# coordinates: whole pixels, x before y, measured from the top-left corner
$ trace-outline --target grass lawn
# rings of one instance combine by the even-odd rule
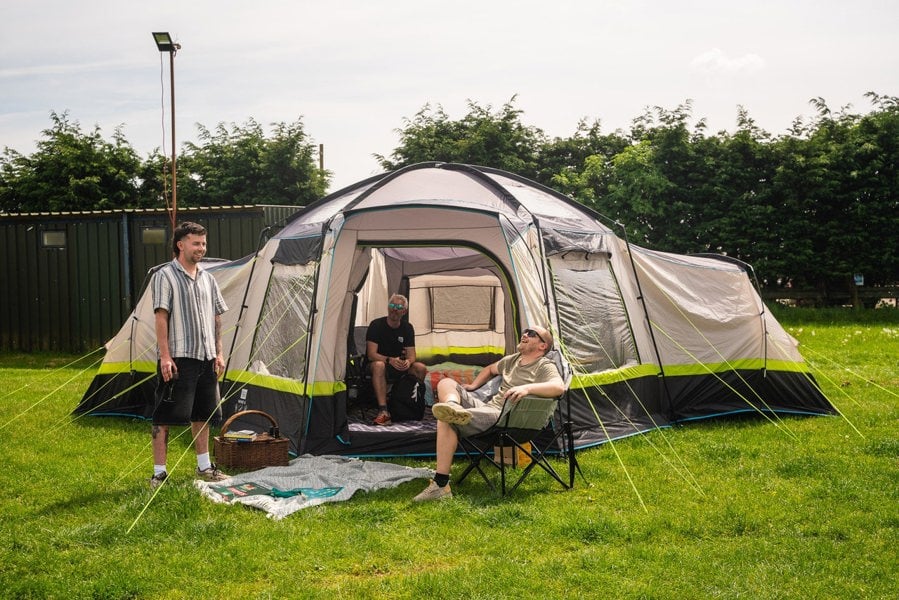
[[[840,312],[778,310],[780,320],[796,336],[820,383],[844,417],[720,420],[677,427],[584,451],[577,455],[587,480],[568,492],[537,472],[511,498],[498,498],[473,477],[454,489],[454,500],[414,506],[409,500],[426,484],[425,480],[301,511],[279,522],[268,519],[261,511],[209,502],[192,487],[193,454],[187,434],[170,441],[171,480],[154,499],[146,486],[151,469],[148,423],[123,419],[70,417],[70,412],[92,379],[98,354],[70,366],[73,356],[0,354],[0,427],[3,451],[0,480],[0,598],[690,598],[899,598],[899,311]],[[433,460],[405,463],[433,467]]]

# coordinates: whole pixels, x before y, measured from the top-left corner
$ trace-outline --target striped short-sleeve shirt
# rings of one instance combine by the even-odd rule
[[[227,307],[215,277],[201,268],[197,273],[196,279],[191,278],[176,259],[155,272],[152,281],[152,297],[154,310],[163,309],[169,313],[169,348],[172,357],[192,358],[198,360],[212,360],[216,355],[215,324],[215,316],[225,312]]]

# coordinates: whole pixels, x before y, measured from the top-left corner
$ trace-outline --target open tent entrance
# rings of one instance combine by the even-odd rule
[[[440,247],[364,247],[359,265],[366,265],[358,280],[353,317],[355,350],[361,354],[365,349],[364,331],[371,320],[385,315],[387,299],[393,293],[401,293],[409,299],[408,319],[416,331],[416,358],[429,365],[449,361],[472,365],[486,366],[502,357],[514,345],[517,338],[510,317],[514,312],[514,297],[506,276],[487,255],[470,248],[455,246]]]
[[[386,315],[386,302],[392,293],[401,293],[409,299],[407,318],[416,330],[416,359],[425,363],[430,371],[425,382],[427,403],[433,403],[433,392],[439,379],[448,376],[462,382],[471,381],[481,368],[494,362],[516,347],[517,335],[510,318],[515,312],[515,297],[505,273],[484,253],[472,248],[460,246],[379,246],[359,245],[350,284],[355,291],[351,307],[348,355],[351,361],[365,354],[365,333],[371,320]],[[364,384],[355,398],[348,399],[347,418],[353,447],[368,446],[379,438],[395,446],[397,436],[409,436],[403,446],[418,438],[424,441],[420,453],[432,453],[436,425],[428,407],[423,421],[397,423],[387,428],[370,424],[376,410],[370,387]]]

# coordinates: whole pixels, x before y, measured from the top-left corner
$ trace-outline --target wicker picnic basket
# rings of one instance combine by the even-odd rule
[[[284,466],[288,464],[289,439],[280,436],[277,423],[271,415],[259,410],[246,410],[235,413],[224,422],[221,428],[220,435],[214,438],[214,451],[216,462],[219,466],[227,468],[238,468],[255,469],[271,466]],[[269,432],[259,432],[252,441],[228,439],[225,435],[233,421],[249,414],[258,414],[268,419],[272,426]]]

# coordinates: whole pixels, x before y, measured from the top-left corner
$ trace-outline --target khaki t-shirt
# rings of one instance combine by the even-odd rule
[[[520,352],[502,358],[497,364],[497,369],[502,378],[500,389],[491,399],[489,403],[501,408],[504,402],[503,398],[506,391],[512,387],[534,383],[544,383],[556,378],[561,377],[553,361],[545,356],[527,365],[522,365]]]

